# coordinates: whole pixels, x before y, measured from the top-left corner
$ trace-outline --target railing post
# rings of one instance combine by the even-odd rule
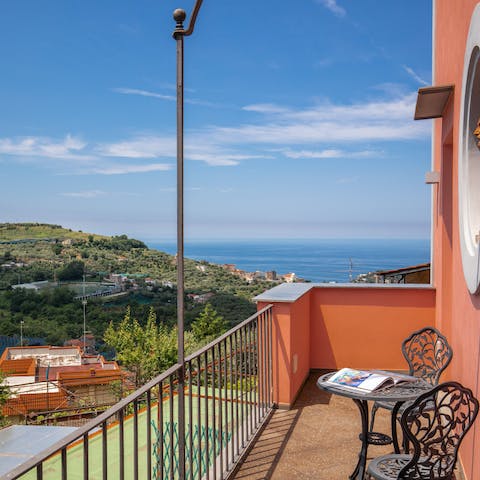
[[[272,305],[268,306],[184,359],[185,371],[177,363],[108,410],[37,455],[7,473],[5,480],[16,480],[35,468],[40,479],[44,469],[51,476],[68,479],[70,460],[76,461],[79,444],[83,442],[83,472],[72,472],[76,476],[81,475],[85,479],[94,474],[103,479],[113,475],[119,478],[154,478],[158,480],[177,480],[182,473],[186,479],[201,478],[205,480],[231,479],[240,461],[265,422],[273,412],[271,363]],[[178,382],[184,373],[191,395],[197,394],[196,433],[194,429],[193,397],[189,396],[185,411],[177,410],[177,392],[182,393]],[[177,435],[181,427],[174,421],[185,421],[188,414],[188,431],[183,438],[187,454],[184,463],[178,455],[179,447],[182,437]],[[63,457],[59,463],[54,456],[59,454]],[[155,439],[151,436],[150,427],[155,431]],[[156,394],[158,400],[157,405],[152,401]],[[146,424],[146,431],[141,427]]]

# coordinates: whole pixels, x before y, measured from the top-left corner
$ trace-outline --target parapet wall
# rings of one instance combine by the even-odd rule
[[[402,341],[413,331],[426,326],[435,326],[435,290],[429,285],[350,284],[283,284],[255,297],[259,308],[273,303],[273,347],[274,393],[280,406],[291,407],[311,369],[337,369],[345,367],[375,369],[404,370],[408,368],[401,352]]]

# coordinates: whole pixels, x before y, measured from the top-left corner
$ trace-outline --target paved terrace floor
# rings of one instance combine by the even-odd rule
[[[235,476],[235,480],[261,480],[265,479],[280,480],[300,479],[331,480],[347,480],[356,465],[361,445],[358,435],[361,430],[360,415],[358,408],[353,401],[347,398],[329,394],[316,388],[316,381],[321,373],[312,373],[306,383],[292,409],[288,411],[280,410],[276,411]],[[387,433],[390,429],[389,413],[382,409],[377,412],[374,430]],[[371,458],[394,451],[392,446],[371,446],[368,450],[367,463]],[[457,473],[457,480],[464,478]]]

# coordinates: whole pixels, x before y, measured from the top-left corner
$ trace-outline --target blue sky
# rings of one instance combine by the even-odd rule
[[[430,188],[424,184],[424,173],[430,169],[430,121],[412,121],[417,88],[431,84],[431,1],[380,2],[376,0],[204,0],[193,36],[185,39],[185,238],[229,238],[428,237],[430,230]],[[175,51],[173,10],[179,6],[191,12],[193,2],[186,0],[103,0],[99,2],[74,0],[19,0],[0,4],[0,164],[3,195],[0,200],[0,221],[43,221],[101,234],[126,234],[148,240],[175,237],[175,111]]]

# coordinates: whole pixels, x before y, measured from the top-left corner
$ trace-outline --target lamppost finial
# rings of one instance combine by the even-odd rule
[[[184,22],[186,18],[186,14],[185,10],[179,8],[175,10],[174,9],[173,16],[174,20],[177,22],[175,30],[173,34],[174,38],[179,34],[184,34],[185,30],[184,29],[183,21]]]
[[[183,24],[186,18],[186,12],[182,9],[176,9],[173,14],[173,18],[177,23],[173,36],[175,39],[180,35],[185,36],[189,36],[193,33],[197,16],[201,6],[204,0],[196,0],[193,10],[191,14],[187,30],[184,29]]]

